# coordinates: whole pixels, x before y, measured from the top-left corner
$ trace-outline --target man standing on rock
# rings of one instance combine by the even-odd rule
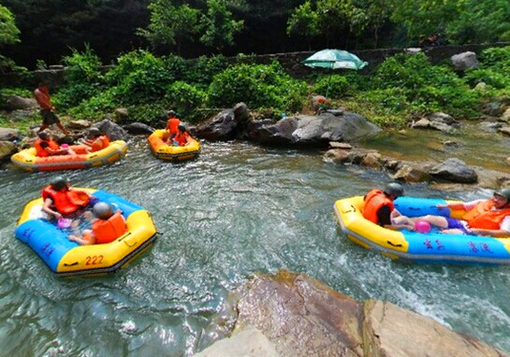
[[[38,86],[34,91],[34,96],[38,104],[39,104],[41,116],[43,117],[43,121],[38,131],[38,134],[44,130],[49,126],[55,123],[59,128],[65,135],[69,135],[69,131],[64,127],[59,119],[54,112],[54,108],[51,103],[51,100],[48,89],[46,81],[41,81]]]

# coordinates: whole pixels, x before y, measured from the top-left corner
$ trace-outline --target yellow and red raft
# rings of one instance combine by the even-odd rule
[[[148,138],[151,148],[155,156],[159,159],[170,161],[179,161],[188,160],[196,158],[199,154],[201,149],[200,144],[198,141],[192,138],[190,144],[183,146],[178,146],[168,145],[164,140],[168,135],[167,131],[163,129],[159,129],[154,131]]]

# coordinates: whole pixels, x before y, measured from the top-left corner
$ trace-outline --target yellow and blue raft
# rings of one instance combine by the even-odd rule
[[[364,218],[361,211],[364,204],[362,195],[338,200],[334,203],[334,209],[338,223],[349,239],[367,249],[375,251],[393,259],[418,263],[463,264],[476,264],[489,265],[510,264],[510,238],[496,238],[476,235],[442,234],[437,228],[427,233],[412,232],[407,230],[397,231],[384,228]],[[436,204],[444,204],[449,202],[441,199],[436,199],[409,197],[401,197],[394,201],[395,208],[402,214],[409,217],[417,217],[427,215],[441,215],[446,217],[461,218],[466,212],[462,210],[452,210],[445,208],[437,208]]]
[[[15,234],[17,238],[28,245],[48,266],[57,276],[69,276],[113,273],[125,265],[149,247],[156,237],[156,230],[151,215],[145,209],[118,196],[105,191],[79,188],[90,193],[101,202],[106,202],[120,209],[127,224],[127,232],[110,243],[103,244],[85,245],[81,246],[74,242],[69,240],[66,232],[53,223],[47,220],[41,210],[43,203],[42,198],[35,199],[26,204],[18,222]]]

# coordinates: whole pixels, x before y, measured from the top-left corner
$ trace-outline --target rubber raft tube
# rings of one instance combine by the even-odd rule
[[[148,139],[151,149],[153,153],[158,159],[170,161],[180,161],[193,159],[197,157],[200,153],[201,148],[199,142],[191,137],[191,143],[187,145],[183,146],[177,146],[169,145],[162,140],[167,135],[167,131],[163,129],[158,129],[151,134]]]

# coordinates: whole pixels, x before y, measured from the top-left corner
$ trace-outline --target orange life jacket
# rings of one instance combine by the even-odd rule
[[[177,134],[178,132],[177,128],[178,126],[181,122],[178,118],[173,117],[168,120],[166,129],[167,129],[170,134]]]
[[[380,208],[384,206],[389,206],[391,212],[394,210],[394,205],[392,201],[388,198],[386,196],[381,190],[372,190],[365,196],[365,204],[363,210],[363,217],[368,220],[379,225],[377,213]]]
[[[510,215],[510,208],[497,209],[493,210],[494,203],[491,199],[486,201],[482,202],[477,205],[463,216],[462,219],[467,221],[470,228],[478,228],[483,229],[496,230],[500,229],[500,224],[506,216]]]
[[[50,154],[46,149],[41,146],[41,143],[45,140],[39,139],[34,143],[34,146],[36,150],[36,155],[40,157],[46,157],[50,155]],[[48,141],[44,141],[48,143],[48,147],[53,150],[59,150],[60,148],[59,144],[58,144],[54,141],[50,139]]]
[[[120,211],[118,211],[109,218],[110,219],[104,220],[99,219],[93,222],[92,228],[94,235],[96,238],[96,244],[102,244],[111,242],[121,236],[126,232],[127,228],[126,223]]]
[[[177,133],[177,134],[174,138],[175,141],[177,141],[179,146],[183,146],[187,143],[187,139],[189,136],[190,135],[186,132],[182,133],[184,134]]]
[[[42,191],[42,195],[43,201],[50,197],[53,201],[53,204],[59,213],[64,214],[64,215],[69,214],[74,212],[80,208],[88,206],[89,201],[89,196],[85,192],[76,190],[57,191],[53,189],[51,185],[47,185]]]
[[[106,135],[102,135],[100,136],[92,142],[91,147],[91,152],[95,152],[103,149],[109,146],[110,142],[107,136]]]

